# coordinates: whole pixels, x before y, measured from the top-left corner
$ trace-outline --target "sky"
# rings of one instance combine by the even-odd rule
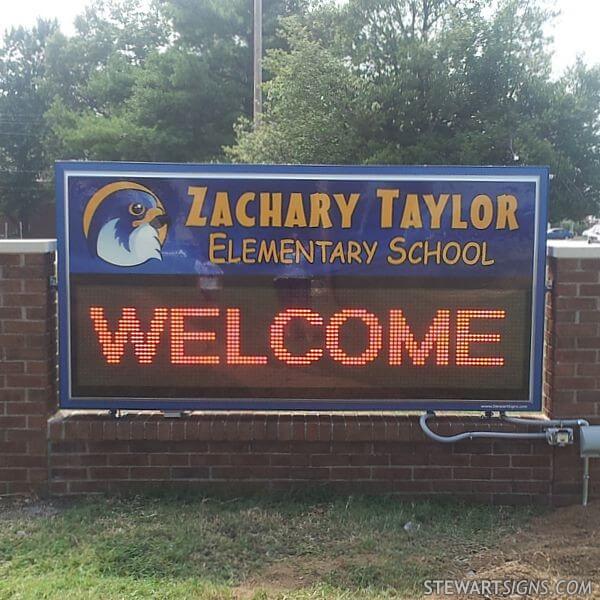
[[[555,75],[559,75],[566,67],[574,62],[577,55],[582,55],[586,63],[591,64],[600,63],[600,41],[598,37],[598,25],[600,21],[600,0],[555,0],[554,5],[561,11],[561,15],[556,19],[554,27],[549,27],[548,32],[554,36],[554,57],[553,68]],[[73,18],[82,11],[89,0],[0,0],[0,31],[12,26],[33,24],[37,16],[58,19],[64,32],[68,34],[73,33]],[[547,1],[552,5],[552,0]]]

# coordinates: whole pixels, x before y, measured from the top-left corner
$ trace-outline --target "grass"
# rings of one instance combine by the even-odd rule
[[[476,553],[520,526],[529,517],[529,510],[467,505],[449,502],[402,502],[389,498],[250,498],[229,500],[169,496],[78,500],[52,514],[23,508],[0,511],[0,599],[39,598],[73,599],[196,598],[219,600],[239,598],[297,600],[363,598],[416,598],[423,593],[423,580],[449,576],[460,564],[460,558]],[[418,530],[408,534],[403,527],[409,521],[420,524]]]

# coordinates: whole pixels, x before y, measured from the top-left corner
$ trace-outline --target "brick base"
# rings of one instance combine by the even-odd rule
[[[50,489],[53,494],[70,494],[151,490],[161,487],[217,492],[241,493],[320,488],[342,493],[388,493],[408,497],[450,496],[494,504],[562,504],[578,502],[581,494],[581,464],[572,449],[553,449],[543,441],[488,440],[466,441],[449,445],[432,442],[423,436],[416,418],[401,416],[245,414],[213,415],[203,414],[175,420],[166,419],[161,416],[137,416],[114,419],[103,416],[55,417],[50,424]],[[476,420],[445,420],[436,430],[448,434],[467,429],[486,429],[486,421]],[[509,425],[502,425],[502,431],[524,431]],[[600,487],[593,479],[593,492]]]

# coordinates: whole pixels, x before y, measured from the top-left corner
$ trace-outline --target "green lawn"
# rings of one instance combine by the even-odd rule
[[[527,510],[434,502],[404,503],[388,498],[253,498],[226,500],[213,498],[167,497],[140,497],[80,500],[65,505],[0,505],[0,598],[115,599],[150,598],[267,599],[417,598],[423,591],[423,579],[447,577],[459,572],[464,560],[520,526],[531,513]],[[409,521],[421,525],[409,534],[403,526]]]

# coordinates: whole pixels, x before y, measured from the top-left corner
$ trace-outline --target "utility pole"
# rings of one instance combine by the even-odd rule
[[[254,0],[253,52],[254,93],[253,108],[253,118],[255,127],[260,125],[262,114],[262,21],[262,0]]]

